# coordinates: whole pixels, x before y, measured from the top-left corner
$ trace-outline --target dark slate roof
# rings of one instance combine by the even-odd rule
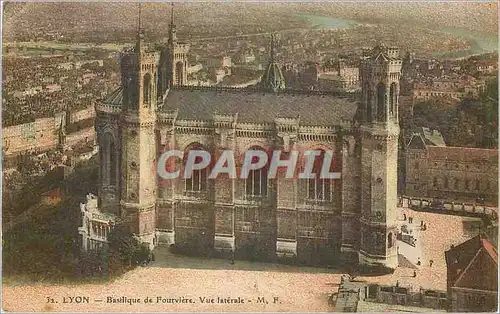
[[[262,78],[262,82],[263,88],[267,90],[272,91],[282,90],[286,88],[286,83],[280,68],[277,63],[273,61],[269,63],[269,64]]]
[[[123,94],[123,89],[124,88],[120,87],[118,88],[106,96],[105,100],[103,102],[104,104],[115,105],[119,106],[122,104]]]
[[[300,115],[300,123],[305,125],[318,126],[330,126],[338,124],[344,119],[353,120],[357,110],[357,103],[352,99],[325,94],[300,92],[294,93],[290,92],[278,93],[249,90],[237,90],[233,89],[223,90],[218,90],[203,88],[175,88],[170,90],[165,100],[162,111],[167,112],[178,110],[178,119],[213,120],[214,114],[234,115],[238,112],[238,122],[273,123],[275,118],[296,118]]]

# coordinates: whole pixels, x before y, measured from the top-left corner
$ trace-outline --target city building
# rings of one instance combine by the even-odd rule
[[[68,110],[56,113],[54,117],[46,118],[39,118],[32,122],[15,125],[3,128],[3,140],[2,151],[5,156],[16,156],[23,153],[36,151],[42,152],[54,149],[60,144],[60,136],[61,127],[64,125],[66,142],[67,146],[73,146],[82,141],[89,142],[94,141],[95,135],[95,129],[93,124],[95,113],[93,106],[77,111],[72,111]]]
[[[249,64],[255,62],[256,58],[254,53],[252,49],[248,48],[247,49],[243,49],[241,52],[240,51],[236,57],[240,64]]]
[[[468,77],[466,78],[458,78],[454,79],[448,78],[435,79],[430,83],[414,83],[413,88],[413,98],[418,101],[427,100],[440,97],[457,99],[472,98],[477,99],[482,91],[483,92],[485,88],[485,81],[479,80],[472,77]]]
[[[180,250],[202,253],[218,250],[234,251],[237,256],[271,258],[284,255],[295,256],[301,263],[326,265],[342,261],[385,270],[396,269],[398,262],[395,242],[396,236],[398,121],[398,98],[401,63],[398,49],[378,45],[366,57],[362,71],[363,99],[316,92],[283,92],[282,74],[272,55],[261,87],[252,89],[199,88],[164,83],[169,77],[157,77],[158,69],[176,69],[175,77],[184,77],[184,67],[175,67],[176,60],[160,58],[161,52],[148,49],[141,30],[134,50],[125,50],[121,60],[122,86],[96,106],[97,115],[96,124],[100,156],[100,181],[98,189],[98,210],[118,216],[141,241],[153,247],[158,243],[173,244]],[[190,179],[163,180],[157,174],[155,164],[162,152],[173,150],[205,150],[218,157],[223,149],[232,149],[236,155],[236,168],[241,168],[242,157],[247,150],[299,152],[299,168],[305,167],[305,150],[333,151],[333,169],[341,173],[341,179],[285,179],[281,170],[276,179],[268,179],[267,168],[253,170],[247,179],[231,179],[222,173],[215,179],[208,179],[208,169],[196,170]],[[319,164],[327,156],[323,153],[316,160],[312,171],[319,174]],[[183,163],[179,160],[173,166],[183,168]],[[171,23],[171,39],[175,29]]]
[[[442,200],[446,199],[471,203],[481,202],[496,203],[498,196],[498,149],[488,149],[461,147],[446,147],[437,132],[423,129],[424,133],[413,133],[406,150],[406,171],[405,194],[409,196],[434,198]]]
[[[228,68],[232,66],[231,57],[228,56],[224,54],[220,54],[222,55],[215,56],[211,56],[203,60],[207,68],[217,68],[215,69],[224,68]]]
[[[323,73],[318,76],[319,86],[321,90],[328,90],[352,92],[358,91],[360,88],[360,75],[359,66],[355,60],[340,58],[333,63],[333,67],[332,65],[327,68],[325,68]]]
[[[469,240],[456,246],[445,252],[446,263],[447,267],[447,290],[450,307],[450,311],[455,312],[495,312],[498,307],[498,255],[497,250],[487,238],[486,236],[480,234]]]

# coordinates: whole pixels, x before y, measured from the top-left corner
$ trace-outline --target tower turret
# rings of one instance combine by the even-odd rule
[[[139,28],[135,49],[124,52],[121,62],[123,95],[123,104],[121,120],[121,170],[120,199],[121,217],[133,233],[152,245],[155,231],[155,212],[156,174],[154,165],[156,157],[155,142],[155,127],[157,103],[157,71],[159,59],[159,53],[149,50],[145,42],[144,31]]]
[[[176,26],[174,22],[174,5],[172,2],[171,9],[171,13],[169,31],[168,41],[161,53],[158,84],[158,95],[161,97],[170,86],[180,86],[187,85],[188,54],[190,49],[190,45],[186,43],[178,41]]]
[[[370,55],[365,58],[362,69],[362,88],[363,100],[361,106],[361,145],[362,149],[361,156],[362,169],[361,180],[361,216],[360,220],[361,236],[359,255],[359,261],[361,265],[387,269],[394,269],[398,266],[396,244],[397,166],[398,138],[399,134],[398,111],[399,82],[401,74],[401,61],[399,57],[399,49],[379,45],[372,50]]]
[[[362,111],[362,121],[368,124],[384,124],[393,123],[397,124],[398,118],[398,99],[400,84],[402,61],[399,57],[399,49],[394,47],[387,48],[382,43],[373,49],[365,59],[362,66],[362,73],[361,77],[362,85],[363,106]]]

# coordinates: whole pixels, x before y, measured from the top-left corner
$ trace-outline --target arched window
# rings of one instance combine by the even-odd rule
[[[176,81],[177,85],[181,86],[183,85],[184,77],[184,66],[182,62],[177,62],[175,66],[175,71]]]
[[[245,182],[245,191],[247,196],[267,196],[268,183],[267,172],[268,171],[267,166],[263,167],[263,168],[250,171],[248,177]],[[262,150],[262,148],[258,147],[254,147],[250,150]],[[252,163],[257,161],[253,160]]]
[[[475,190],[480,190],[480,183],[479,179],[476,179],[475,182]]]
[[[372,121],[372,105],[373,107],[372,100],[372,93],[369,84],[366,84],[367,96],[367,105],[366,103],[367,109],[367,121],[370,122]]]
[[[457,190],[459,189],[459,180],[457,179],[455,179],[454,184],[454,189]]]
[[[448,189],[449,187],[449,179],[450,178],[446,177],[444,179],[444,188]]]
[[[388,234],[388,238],[387,242],[388,248],[394,247],[393,246],[393,237],[392,233],[390,233]]]
[[[110,161],[110,185],[116,185],[117,167],[116,155],[116,151],[114,142],[113,141],[110,145],[110,155],[109,153]]]
[[[160,68],[158,74],[156,78],[157,82],[156,87],[157,85],[157,95],[162,95],[163,93],[165,80],[165,76],[164,74],[165,72],[163,68]]]
[[[331,201],[331,179],[321,179],[321,172],[323,161],[325,156],[325,152],[323,150],[320,156],[316,156],[312,172],[315,174],[315,179],[307,179],[307,198],[311,200],[326,201]]]
[[[103,140],[100,148],[101,160],[101,179],[103,185],[116,185],[117,173],[117,153],[116,148],[113,137],[110,133],[106,133],[103,137]]]
[[[438,180],[435,176],[433,179],[433,186],[434,188],[438,188]]]
[[[395,114],[396,110],[397,100],[397,88],[396,83],[392,83],[390,86],[390,112],[391,114]]]
[[[380,82],[377,86],[377,119],[380,121],[385,121],[386,119],[386,112],[385,114],[386,106],[385,100],[386,96],[386,89],[384,84]]]
[[[193,170],[192,174],[190,178],[185,178],[185,191],[194,192],[201,192],[207,190],[207,182],[209,167],[205,167],[207,168],[197,170]],[[187,149],[184,158],[184,165],[185,165],[189,152],[193,150],[199,150],[206,151],[202,146],[198,144],[194,144]],[[197,157],[194,163],[198,163],[201,161],[201,157]]]
[[[151,75],[148,73],[147,72],[144,76],[143,83],[143,100],[145,105],[152,103],[151,102]]]

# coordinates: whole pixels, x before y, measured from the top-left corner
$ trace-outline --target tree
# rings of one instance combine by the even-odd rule
[[[413,123],[401,123],[405,131],[411,132],[411,127],[426,127],[440,130],[448,146],[480,147],[481,148],[498,148],[498,77],[488,82],[484,92],[480,95],[479,99],[465,99],[454,105],[443,99],[422,102],[414,104],[413,117]]]
[[[148,246],[142,245],[139,241],[129,230],[125,224],[119,224],[108,234],[108,241],[109,245],[108,250],[109,254],[105,256],[108,258],[107,265],[109,273],[112,276],[120,275],[127,270],[150,260],[151,252]]]
[[[116,226],[108,235],[109,250],[111,255],[117,255],[122,264],[128,266],[128,267],[132,266],[140,246],[137,240],[125,225],[121,224]]]

